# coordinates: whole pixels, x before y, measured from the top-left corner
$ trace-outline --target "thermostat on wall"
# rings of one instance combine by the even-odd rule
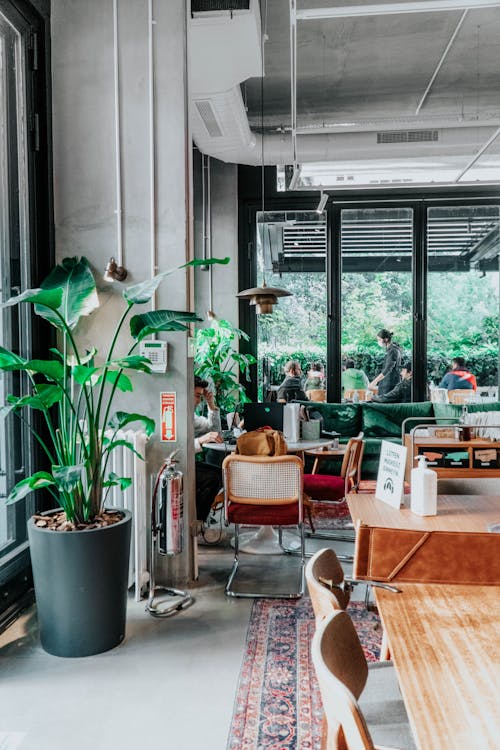
[[[151,368],[152,372],[165,373],[167,368],[167,345],[166,341],[149,340],[140,342],[140,355],[147,358],[151,361]]]

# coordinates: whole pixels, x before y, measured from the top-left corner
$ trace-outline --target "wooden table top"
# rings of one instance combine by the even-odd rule
[[[423,584],[399,584],[400,595],[378,588],[373,588],[414,735],[419,750],[493,750],[500,745],[500,587]]]
[[[500,522],[500,496],[468,495],[438,495],[438,514],[434,516],[428,516],[422,517],[415,514],[407,507],[397,509],[378,499],[374,495],[350,493],[347,497],[349,508],[355,527],[360,523],[366,526],[431,531],[452,531],[487,532],[489,524]]]

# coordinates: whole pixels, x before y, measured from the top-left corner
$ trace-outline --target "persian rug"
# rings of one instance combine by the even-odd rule
[[[337,503],[322,502],[316,501],[314,507],[313,521],[315,528],[328,531],[353,529],[353,525],[348,506],[347,501]],[[374,494],[376,487],[376,480],[362,480],[358,490],[358,494]],[[408,494],[410,491],[409,485],[405,482],[404,489],[404,493]]]
[[[310,599],[306,597],[296,601],[260,599],[254,602],[251,614],[228,742],[226,750],[319,750],[322,715],[321,700],[310,653],[310,646],[314,631],[314,619]],[[368,661],[375,661],[379,659],[382,631],[378,614],[367,610],[362,602],[354,602],[349,605],[348,611],[353,620]]]

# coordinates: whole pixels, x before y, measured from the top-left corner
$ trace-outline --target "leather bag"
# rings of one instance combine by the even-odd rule
[[[256,430],[247,432],[238,437],[236,444],[236,453],[242,455],[265,456],[277,456],[287,454],[287,445],[282,432],[267,427],[263,427]]]

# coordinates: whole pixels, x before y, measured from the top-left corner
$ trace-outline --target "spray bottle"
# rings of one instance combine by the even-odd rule
[[[411,471],[411,511],[416,514],[422,516],[437,515],[437,476],[435,472],[427,467],[426,459],[425,455],[420,454],[415,457],[418,462],[418,466]]]

